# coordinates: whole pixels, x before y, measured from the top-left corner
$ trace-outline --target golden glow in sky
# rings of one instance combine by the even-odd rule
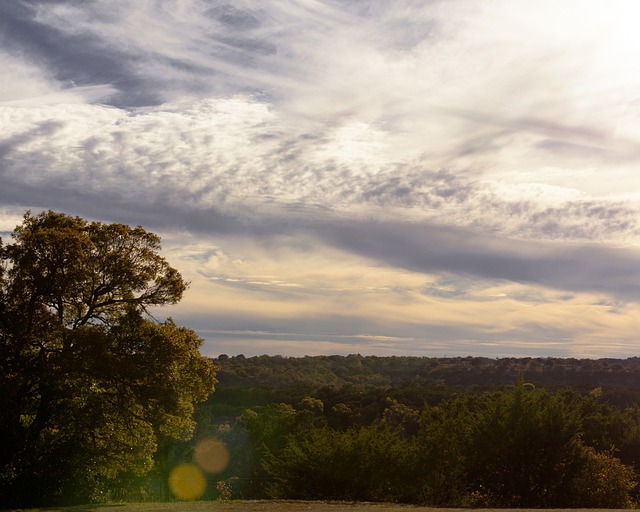
[[[209,2],[198,0],[117,3],[34,0],[32,8],[17,9],[1,3],[0,63],[7,77],[0,85],[0,234],[5,239],[26,210],[55,209],[93,219],[139,224],[163,236],[165,256],[192,282],[181,305],[161,313],[200,332],[206,354],[378,354],[602,357],[635,355],[640,295],[640,60],[639,4],[635,1],[525,0],[418,2],[403,0],[252,2]]]

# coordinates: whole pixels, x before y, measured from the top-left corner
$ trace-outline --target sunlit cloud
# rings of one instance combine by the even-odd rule
[[[141,2],[32,1],[0,5],[0,62],[7,78],[0,86],[0,232],[4,240],[27,208],[59,210],[93,219],[140,224],[163,235],[165,255],[192,282],[183,302],[167,313],[199,330],[209,353],[372,353],[528,355],[599,355],[632,353],[639,295],[640,192],[637,175],[640,119],[637,8],[631,0],[540,2],[505,0],[483,3],[460,0],[419,4],[401,0],[342,3],[331,0],[266,3],[192,0]]]

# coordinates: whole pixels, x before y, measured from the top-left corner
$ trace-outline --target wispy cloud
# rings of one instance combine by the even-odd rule
[[[178,311],[210,338],[208,347],[268,352],[315,353],[323,351],[399,353],[578,354],[630,353],[640,285],[637,269],[640,208],[637,181],[640,74],[634,56],[640,48],[631,1],[540,1],[533,5],[521,0],[424,2],[370,0],[357,2],[287,0],[273,3],[208,1],[90,2],[25,0],[0,4],[0,63],[7,78],[0,85],[0,231],[9,232],[25,208],[52,208],[91,218],[144,225],[164,235],[167,254],[194,284]]]

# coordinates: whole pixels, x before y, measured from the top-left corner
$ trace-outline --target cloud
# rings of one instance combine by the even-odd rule
[[[188,101],[129,111],[101,106],[67,104],[26,109],[3,107],[6,122],[1,150],[3,187],[0,200],[83,210],[91,205],[97,217],[128,212],[128,217],[148,221],[151,226],[180,226],[211,233],[237,232],[265,236],[294,232],[313,235],[322,241],[377,260],[421,272],[447,272],[581,290],[590,289],[637,299],[636,254],[630,250],[566,244],[581,241],[625,240],[638,234],[637,210],[630,204],[592,199],[558,187],[505,185],[500,188],[449,171],[424,169],[418,162],[391,164],[382,157],[359,164],[357,155],[337,156],[329,150],[336,139],[346,135],[340,130],[311,138],[279,127],[279,117],[268,104],[243,97]],[[369,145],[369,135],[358,132],[348,134]]]
[[[26,197],[43,196],[38,204],[47,205],[50,190],[58,190],[62,204],[71,196],[74,202],[119,203],[131,209],[156,211],[156,205],[163,204],[157,215],[170,208],[173,215],[198,217],[209,214],[241,224],[278,224],[283,217],[346,214],[349,219],[371,216],[384,220],[393,218],[472,230],[487,234],[538,239],[613,240],[621,243],[638,234],[637,208],[629,201],[590,197],[576,189],[541,183],[514,183],[478,179],[453,170],[431,170],[423,161],[394,156],[384,133],[360,125],[345,131],[345,127],[310,132],[282,125],[282,118],[273,105],[246,96],[182,101],[127,111],[107,106],[75,104],[47,105],[20,108],[13,106],[0,107],[5,122],[1,126],[3,201],[24,201]]]
[[[489,353],[502,356],[548,354],[563,356],[591,357],[606,354],[609,346],[615,346],[618,353],[632,355],[638,322],[636,302],[623,297],[613,302],[607,290],[599,289],[587,278],[583,289],[572,282],[586,264],[597,270],[604,262],[574,261],[577,271],[549,286],[546,274],[536,276],[532,271],[529,280],[510,281],[476,273],[443,272],[434,265],[408,268],[402,262],[385,260],[380,251],[393,252],[396,258],[404,257],[413,248],[400,244],[358,254],[351,248],[333,247],[312,236],[289,232],[288,236],[246,238],[233,234],[213,237],[216,249],[211,251],[211,243],[203,234],[179,237],[166,247],[167,255],[193,283],[183,302],[170,313],[202,332],[206,339],[205,350],[212,355],[223,352],[263,353],[270,339],[283,353],[303,355],[305,350],[325,350],[329,343],[334,353],[379,353],[448,355]],[[184,247],[195,248],[189,257],[183,259]],[[565,289],[572,286],[577,289],[570,295]],[[473,265],[474,255],[468,254],[469,265]],[[460,262],[460,255],[452,254],[453,261]],[[618,261],[609,261],[610,269],[617,266]],[[542,278],[542,283],[533,282],[533,278]],[[430,242],[437,246],[439,238]]]
[[[637,265],[640,255],[637,250],[605,247],[593,244],[553,243],[530,240],[518,240],[474,233],[462,230],[424,225],[401,224],[390,222],[385,224],[377,223],[352,223],[337,232],[332,225],[330,238],[340,247],[364,255],[372,255],[390,264],[421,272],[444,272],[478,277],[536,284],[563,290],[588,291],[617,295],[627,300],[638,301],[640,297],[640,275]]]
[[[140,2],[25,0],[0,4],[0,62],[8,78],[0,86],[0,230],[9,231],[26,208],[59,210],[101,220],[141,224],[164,235],[169,253],[194,283],[182,313],[219,342],[232,330],[243,343],[277,343],[285,350],[302,350],[306,341],[330,349],[418,352],[427,346],[460,351],[527,352],[529,342],[549,353],[567,353],[600,339],[595,329],[621,333],[620,351],[631,337],[640,281],[636,268],[639,226],[637,180],[639,111],[637,66],[632,58],[640,47],[626,2],[541,1],[534,6],[516,0],[424,2],[370,0],[355,2],[320,1],[263,3],[192,0]]]

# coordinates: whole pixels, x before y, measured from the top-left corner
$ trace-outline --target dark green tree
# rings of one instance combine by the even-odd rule
[[[414,441],[417,462],[414,473],[417,488],[416,499],[421,503],[434,506],[447,506],[458,505],[463,502],[467,491],[467,468],[472,442],[472,433],[478,417],[486,405],[486,396],[482,395],[475,396],[471,395],[446,401],[434,407],[425,407],[420,418],[420,429]]]
[[[87,500],[108,487],[108,482],[127,474],[143,474],[153,467],[153,456],[159,444],[172,439],[187,439],[193,430],[193,402],[205,400],[215,384],[215,365],[199,354],[200,338],[191,330],[176,326],[171,320],[159,324],[148,315],[149,308],[178,302],[187,286],[180,275],[160,254],[160,237],[139,227],[94,222],[49,211],[34,216],[28,213],[13,233],[13,242],[0,247],[0,435],[3,440],[0,450],[0,500],[24,505],[47,501]]]
[[[277,498],[316,500],[377,501],[410,501],[409,495],[411,471],[414,466],[408,441],[396,430],[373,425],[364,427],[352,427],[345,431],[334,430],[326,427],[309,429],[289,438],[287,444],[281,452],[265,461],[265,467],[269,480],[268,493],[270,497]]]
[[[469,457],[469,474],[468,481],[472,483],[474,495],[480,499],[477,504],[502,507],[553,507],[572,506],[566,491],[581,469],[580,458],[581,452],[579,411],[566,406],[561,395],[551,394],[544,390],[530,389],[521,381],[513,391],[499,393],[488,405],[474,425],[472,435],[472,450]]]

